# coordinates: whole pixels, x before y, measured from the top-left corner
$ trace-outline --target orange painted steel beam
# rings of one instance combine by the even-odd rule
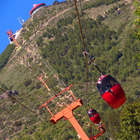
[[[63,90],[51,98],[39,107],[41,109],[43,107],[48,106],[46,105],[58,96],[71,89],[69,88],[73,86],[71,85],[67,87]],[[76,99],[75,96],[74,98]],[[74,95],[73,94],[73,96],[74,96]]]
[[[71,90],[70,92],[69,92],[73,99],[76,100],[76,98]]]
[[[38,78],[42,84],[46,87],[49,92],[50,90],[49,88],[43,79],[41,75],[39,78],[38,76]]]
[[[59,112],[51,118],[51,122],[56,123],[56,122],[64,117],[65,118],[70,122],[77,132],[82,140],[89,140],[88,136],[86,134],[79,124],[78,122],[73,115],[72,111],[78,107],[82,106],[82,101],[79,99],[77,100],[71,104],[61,111]]]
[[[68,112],[73,110],[77,108],[78,107],[82,106],[82,101],[79,99],[77,100],[66,107],[66,108],[59,112],[51,118],[51,122],[56,123],[56,122],[66,116],[65,115],[67,112],[68,114]]]
[[[45,107],[51,115],[52,117],[53,115],[53,114],[48,107],[49,106],[45,106]]]

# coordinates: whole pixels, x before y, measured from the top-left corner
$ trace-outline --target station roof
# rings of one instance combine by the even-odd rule
[[[31,9],[30,14],[31,16],[33,12],[41,6],[45,6],[47,4],[43,3],[39,3],[41,4],[34,4],[32,10]]]

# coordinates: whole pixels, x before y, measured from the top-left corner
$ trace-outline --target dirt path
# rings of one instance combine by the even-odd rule
[[[62,15],[66,12],[72,9],[74,7],[69,7],[71,8],[65,9],[65,10],[60,12],[54,16],[49,19],[43,26],[44,27],[48,25],[51,21],[58,17]]]
[[[117,3],[112,3],[114,4],[107,5],[103,5],[96,7],[94,7],[85,11],[88,17],[93,19],[96,20],[96,18],[100,15],[104,17],[108,11],[110,9],[114,7]],[[123,1],[119,2],[118,1],[118,5],[120,3],[121,5],[122,2]]]

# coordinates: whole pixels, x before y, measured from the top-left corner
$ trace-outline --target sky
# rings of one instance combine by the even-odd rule
[[[50,5],[56,0],[0,0],[0,6],[1,4],[0,13],[0,54],[4,51],[9,43],[8,37],[6,33],[10,28],[13,32],[14,33],[22,27],[23,26],[19,23],[18,18],[20,17],[26,21],[30,16],[29,12],[30,12],[33,7],[33,4],[46,3],[46,5]],[[65,0],[58,0],[60,2]]]

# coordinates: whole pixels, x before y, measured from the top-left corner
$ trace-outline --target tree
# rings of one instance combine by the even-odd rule
[[[136,18],[135,23],[138,27],[137,30],[138,28],[137,34],[137,36],[140,40],[140,2],[137,0],[135,2],[136,9],[135,13],[137,17],[137,20]]]
[[[9,59],[9,58],[11,55],[15,47],[13,44],[9,44],[2,54],[0,56],[0,69],[2,69],[7,63]]]
[[[120,115],[120,120],[121,130],[119,136],[119,140],[136,140],[140,139],[140,102],[134,102],[133,104],[129,104],[124,107]]]

